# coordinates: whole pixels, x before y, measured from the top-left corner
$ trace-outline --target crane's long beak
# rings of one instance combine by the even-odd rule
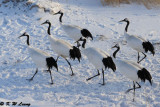
[[[24,36],[26,35],[22,35],[18,37],[19,39]]]
[[[116,45],[111,48],[117,48],[118,47],[117,44]]]
[[[26,36],[26,32],[24,33],[20,36],[17,38],[20,38],[24,36]]]
[[[46,22],[45,22],[40,25],[46,24]]]
[[[22,35],[18,37],[19,39],[23,36]]]
[[[61,11],[56,12],[58,13],[52,14],[54,15],[61,14]]]
[[[58,13],[54,13],[56,14],[52,14],[55,15],[60,14]]]
[[[113,46],[112,49],[117,47],[115,46]]]
[[[118,21],[120,22],[124,22],[124,20],[120,20],[122,21]]]

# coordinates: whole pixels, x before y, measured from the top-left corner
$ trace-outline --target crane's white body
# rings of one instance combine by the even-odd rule
[[[84,49],[81,51],[86,55],[88,59],[95,67],[97,69],[102,70],[100,69],[105,69],[105,67],[102,61],[104,57],[105,58],[106,58],[110,55],[104,51],[97,48],[91,47]]]
[[[126,39],[128,45],[133,49],[139,52],[145,52],[145,51],[142,44],[144,42],[146,42],[146,40],[142,38],[135,35],[131,35],[129,34],[125,31],[124,30],[124,35]]]
[[[76,41],[77,41],[82,37],[81,30],[83,29],[78,26],[72,25],[67,25],[60,22],[60,24],[63,29],[68,36]]]
[[[51,47],[53,50],[55,52],[60,56],[66,59],[66,58],[70,56],[70,52],[69,54],[70,49],[73,49],[73,46],[69,43],[61,39],[54,38],[52,35],[48,35],[49,40],[51,45]]]
[[[39,49],[31,47],[32,46],[28,46],[28,51],[30,55],[30,56],[38,68],[43,68],[47,70],[48,69],[47,65],[46,58],[52,57],[52,56],[45,52]]]
[[[117,67],[117,71],[119,71],[125,76],[131,80],[134,81],[138,82],[139,80],[140,82],[140,78],[139,78],[137,73],[139,69],[140,70],[143,68],[141,66],[136,63],[131,61],[127,61],[118,59],[113,59]]]

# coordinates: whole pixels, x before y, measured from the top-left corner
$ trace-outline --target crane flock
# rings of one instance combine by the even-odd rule
[[[64,12],[60,11],[54,14],[55,15],[60,14],[59,21],[61,26],[68,36],[69,37],[73,39],[76,44],[77,42],[77,46],[75,46],[68,42],[64,40],[56,38],[54,35],[51,35],[51,23],[48,19],[43,23],[41,25],[47,24],[48,25],[47,34],[48,32],[48,37],[53,53],[57,54],[57,56],[56,60],[49,54],[46,52],[42,50],[35,48],[31,47],[29,43],[29,36],[26,32],[19,37],[19,38],[25,36],[27,37],[28,52],[29,52],[30,56],[37,67],[36,71],[32,78],[28,81],[32,81],[34,77],[37,73],[38,72],[38,68],[42,68],[49,72],[50,74],[51,80],[51,84],[53,84],[52,75],[51,71],[52,67],[56,68],[57,72],[58,71],[58,67],[57,62],[59,57],[61,57],[65,59],[70,67],[71,71],[71,76],[73,76],[74,75],[71,64],[68,60],[69,59],[73,59],[73,60],[77,59],[80,63],[81,59],[83,53],[86,56],[90,63],[92,63],[97,70],[97,74],[85,80],[90,80],[95,77],[99,76],[100,74],[99,70],[102,70],[103,77],[103,81],[102,85],[105,85],[104,73],[104,69],[105,70],[110,68],[114,72],[120,71],[123,75],[133,81],[133,88],[127,90],[126,92],[133,90],[135,97],[135,89],[141,88],[141,86],[138,82],[140,81],[145,82],[147,79],[152,86],[152,77],[150,73],[146,68],[141,66],[139,63],[146,58],[146,54],[149,50],[154,56],[155,52],[154,46],[150,43],[152,42],[147,41],[141,37],[139,37],[135,35],[131,35],[128,33],[128,29],[129,23],[130,25],[129,19],[125,18],[126,19],[119,21],[122,22],[126,22],[127,24],[125,28],[124,35],[128,45],[130,47],[138,52],[138,57],[137,62],[126,60],[121,59],[123,58],[117,59],[116,60],[116,55],[119,50],[120,50],[120,46],[117,44],[111,48],[117,48],[117,49],[113,54],[112,56],[110,55],[105,51],[98,48],[93,47],[89,47],[85,48],[85,44],[87,43],[87,38],[89,38],[90,37],[93,41],[93,37],[90,31],[85,28],[82,28],[78,26],[74,25],[66,25],[62,23],[62,19],[63,13]],[[141,53],[145,56],[140,60],[140,58],[139,53]],[[83,41],[82,46],[81,50],[79,41]],[[135,86],[138,85],[137,87]]]

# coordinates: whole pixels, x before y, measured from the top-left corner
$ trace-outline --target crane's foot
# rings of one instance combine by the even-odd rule
[[[135,101],[134,97],[132,101],[135,102]]]
[[[104,83],[98,83],[101,84],[103,86],[106,84]]]
[[[53,83],[48,83],[51,85],[55,84],[52,82]]]
[[[28,80],[29,82],[33,81],[33,78],[29,79],[25,79]]]
[[[45,72],[49,72],[49,70],[42,70]]]
[[[76,74],[72,73],[71,76],[74,76]]]

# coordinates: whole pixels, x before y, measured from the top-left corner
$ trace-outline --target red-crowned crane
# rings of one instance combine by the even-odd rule
[[[145,52],[146,54],[149,50],[153,55],[155,54],[155,50],[153,45],[148,41],[147,42],[144,38],[136,36],[137,35],[130,35],[128,32],[128,27],[130,23],[128,19],[126,17],[124,20],[118,21],[121,22],[126,22],[127,24],[125,28],[124,35],[126,39],[127,43],[130,47],[138,52],[138,58],[137,63],[140,63],[145,57],[146,59],[146,55]],[[139,54],[140,52],[145,56],[140,60],[139,61],[140,57]]]
[[[133,88],[127,90],[126,93],[127,93],[132,90],[134,90],[134,96],[135,98],[135,89],[141,88],[141,85],[137,82],[141,81],[146,82],[144,81],[148,80],[152,86],[152,80],[151,82],[152,78],[151,75],[148,70],[136,63],[132,61],[117,59],[116,60],[116,55],[117,53],[120,49],[119,45],[117,44],[113,47],[111,48],[117,48],[117,49],[113,54],[114,59],[112,60],[115,62],[117,69],[117,71],[119,71],[125,76],[131,80],[133,81]],[[139,86],[137,87],[136,88],[136,83]],[[133,97],[133,102],[134,100],[134,99]]]
[[[99,70],[102,70],[103,77],[103,81],[102,85],[105,85],[104,76],[104,70],[108,68],[109,70],[109,68],[113,70],[114,73],[116,69],[116,66],[111,57],[108,53],[100,49],[94,47],[91,47],[84,49],[83,47],[82,51],[87,57],[90,63],[91,62],[97,70],[98,73],[96,73],[98,74],[87,79],[87,81],[95,77],[100,75]],[[85,44],[84,42],[83,45]]]
[[[80,45],[79,41],[84,41],[84,38],[89,38],[89,37],[93,40],[92,34],[91,34],[89,30],[85,29],[75,25],[67,25],[62,23],[62,20],[63,12],[61,11],[58,12],[53,15],[60,14],[59,21],[61,26],[66,33],[69,37],[75,40],[76,43],[77,41],[77,47],[81,46]]]
[[[36,64],[37,68],[35,74],[29,79],[27,80],[32,81],[34,77],[38,72],[38,68],[43,68],[50,73],[51,80],[51,84],[53,84],[53,81],[51,71],[52,67],[55,67],[57,70],[58,72],[58,68],[57,63],[53,57],[49,54],[44,51],[41,50],[33,47],[31,45],[30,47],[29,40],[29,36],[26,32],[20,36],[19,37],[19,38],[22,37],[26,36],[27,38],[28,51],[30,56],[35,64]]]
[[[61,39],[58,39],[51,35],[50,31],[51,25],[50,21],[48,20],[47,20],[43,23],[41,24],[46,24],[50,25],[48,27],[48,31],[47,29],[48,37],[51,45],[51,49],[52,48],[54,52],[58,54],[57,60],[55,61],[58,61],[59,56],[63,57],[67,62],[69,65],[72,72],[71,76],[75,75],[74,74],[70,63],[67,59],[68,58],[75,60],[76,57],[80,63],[81,55],[81,53],[79,49],[76,47],[72,45],[68,42]]]

